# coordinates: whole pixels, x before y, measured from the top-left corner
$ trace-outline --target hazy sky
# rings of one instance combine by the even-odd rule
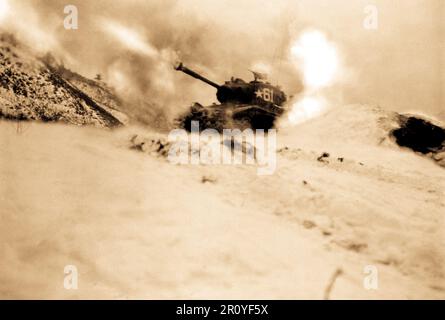
[[[122,90],[131,84],[131,94],[166,104],[178,103],[187,104],[193,101],[211,102],[215,100],[213,90],[175,73],[170,67],[160,66],[156,58],[178,54],[185,63],[198,69],[217,82],[221,82],[235,75],[250,80],[248,69],[260,65],[270,65],[271,81],[280,83],[291,94],[299,80],[298,70],[289,63],[289,48],[301,32],[308,28],[320,29],[338,47],[344,71],[334,89],[338,97],[335,103],[376,103],[393,110],[419,110],[432,114],[445,113],[445,0],[292,0],[287,1],[237,0],[212,1],[202,0],[155,1],[145,0],[117,1],[107,0],[71,0],[79,8],[79,30],[67,30],[63,28],[63,8],[67,3],[63,0],[9,0],[14,8],[14,22],[10,21],[8,27],[16,29],[29,44],[58,52],[70,67],[90,76],[100,72],[114,84],[122,83]],[[159,54],[149,57],[130,51],[104,31],[103,25],[109,21],[133,30]],[[371,3],[378,9],[378,28],[373,30],[364,29],[365,9]],[[22,27],[13,26],[22,20]]]

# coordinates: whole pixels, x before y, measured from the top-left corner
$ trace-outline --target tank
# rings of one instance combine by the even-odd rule
[[[191,121],[199,121],[200,129],[212,128],[220,131],[225,128],[236,128],[269,129],[273,127],[277,118],[281,116],[285,111],[286,94],[281,90],[279,86],[274,86],[265,80],[266,76],[260,73],[252,71],[255,80],[248,82],[238,78],[233,78],[220,85],[208,79],[186,67],[182,63],[178,63],[175,67],[175,69],[203,82],[216,89],[216,97],[219,103],[208,106],[204,106],[198,103],[194,103],[188,112],[180,117],[178,121],[179,126],[189,131],[191,130]]]

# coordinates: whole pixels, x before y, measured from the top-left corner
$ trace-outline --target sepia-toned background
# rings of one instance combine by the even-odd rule
[[[445,148],[444,101],[444,0],[302,0],[296,1],[118,0],[0,0],[0,299],[356,299],[443,299],[445,295]],[[273,171],[263,177],[257,173],[262,164],[173,164],[168,156],[175,145],[168,134],[179,127],[173,120],[182,112],[185,116],[194,100],[206,105],[216,101],[215,89],[172,69],[178,60],[219,84],[235,76],[251,81],[251,70],[268,73],[271,83],[280,84],[290,98],[267,140],[272,142]],[[186,142],[194,155],[208,151],[208,144]],[[216,148],[235,153],[235,143],[217,140]],[[68,16],[77,12],[77,21],[67,21]],[[187,140],[197,136],[181,130]],[[376,28],[369,28],[370,17]]]

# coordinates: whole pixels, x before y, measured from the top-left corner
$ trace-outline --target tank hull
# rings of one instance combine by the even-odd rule
[[[215,129],[221,132],[224,129],[232,129],[237,128],[242,130],[247,128],[256,129],[263,129],[267,130],[274,127],[276,119],[284,113],[284,108],[276,105],[263,106],[254,104],[241,104],[229,103],[217,104],[209,106],[203,106],[196,102],[186,114],[178,119],[179,126],[191,132],[191,121],[198,121],[200,130],[210,129]]]

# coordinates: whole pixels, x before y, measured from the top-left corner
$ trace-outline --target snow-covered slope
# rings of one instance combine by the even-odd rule
[[[0,181],[1,208],[0,241],[0,298],[325,298],[445,298],[445,196],[445,170],[429,159],[400,148],[388,138],[388,132],[395,124],[394,115],[371,107],[349,106],[338,109],[297,127],[284,128],[278,132],[279,145],[277,169],[272,176],[258,176],[255,166],[230,166],[172,165],[160,153],[140,152],[130,148],[133,134],[150,139],[166,139],[161,135],[139,128],[130,127],[111,132],[92,128],[80,128],[61,125],[29,123],[17,133],[15,124],[0,122]],[[62,286],[65,265],[75,265],[79,272],[79,290],[67,290]],[[378,271],[378,290],[368,290],[363,286],[366,266],[375,266]]]
[[[57,63],[50,55],[40,58],[29,48],[17,42],[14,37],[0,32],[0,118],[25,120],[58,121],[82,125],[88,124],[103,127],[113,127],[126,122],[127,118],[120,110],[119,101],[114,95],[111,89],[101,82],[87,79],[66,69]]]

